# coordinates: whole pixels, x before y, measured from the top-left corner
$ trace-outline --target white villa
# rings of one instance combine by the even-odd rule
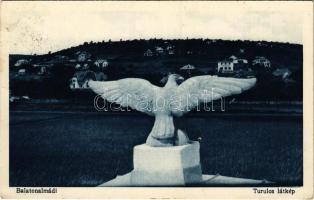
[[[226,73],[233,72],[234,70],[234,64],[233,60],[229,59],[224,59],[226,60],[219,61],[218,64],[218,69],[217,67],[218,72]]]
[[[227,59],[220,61],[218,61],[217,67],[217,71],[223,73],[232,73],[236,70],[237,70],[241,67],[246,66],[248,63],[249,62],[245,59],[240,59],[233,55]]]

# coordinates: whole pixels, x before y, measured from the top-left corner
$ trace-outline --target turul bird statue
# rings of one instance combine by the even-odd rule
[[[201,103],[206,103],[226,97],[231,95],[238,94],[253,87],[256,82],[256,78],[244,79],[221,77],[206,75],[192,77],[178,85],[178,82],[183,81],[183,77],[177,74],[169,74],[164,87],[159,87],[152,84],[147,80],[136,78],[127,78],[114,81],[89,81],[88,84],[93,91],[109,102],[120,104],[123,107],[128,107],[146,113],[155,117],[155,121],[152,129],[146,141],[147,145],[155,147],[183,145],[189,142],[188,138],[184,132],[180,129],[176,130],[174,126],[173,117],[179,117],[190,111]]]

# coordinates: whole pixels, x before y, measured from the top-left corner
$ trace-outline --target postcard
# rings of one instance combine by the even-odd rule
[[[0,43],[1,47],[0,65],[1,83],[0,140],[0,198],[80,198],[203,199],[263,199],[313,199],[313,3],[309,1],[263,1],[259,2],[251,1],[1,1]]]

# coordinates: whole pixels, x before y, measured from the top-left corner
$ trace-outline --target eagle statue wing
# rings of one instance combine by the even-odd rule
[[[120,104],[123,107],[129,107],[138,111],[148,113],[146,114],[153,115],[153,101],[159,88],[159,87],[153,85],[149,82],[143,79],[135,78],[126,78],[114,81],[89,81],[88,84],[91,89],[96,93],[109,102]]]
[[[256,82],[256,78],[244,79],[233,78],[221,77],[206,75],[201,76],[196,76],[188,79],[179,85],[175,93],[172,98],[174,98],[172,102],[171,112],[176,116],[180,116],[189,111],[195,107],[200,103],[206,103],[225,97],[236,94],[239,94],[246,90],[247,90],[254,86]]]

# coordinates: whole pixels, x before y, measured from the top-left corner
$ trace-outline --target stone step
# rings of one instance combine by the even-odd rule
[[[270,185],[275,183],[270,181],[264,180],[259,180],[243,178],[231,177],[219,175],[220,174],[214,175],[209,175],[203,174],[202,177],[203,181],[201,183],[194,185],[197,186],[241,186],[245,185],[254,186],[261,186],[265,185],[269,186]],[[116,178],[102,184],[97,187],[128,187],[139,186],[137,185],[133,185],[131,182],[131,173],[133,172],[131,172],[124,175],[118,176]],[[194,186],[192,185],[187,185],[190,186]],[[168,185],[163,185],[166,186]]]

